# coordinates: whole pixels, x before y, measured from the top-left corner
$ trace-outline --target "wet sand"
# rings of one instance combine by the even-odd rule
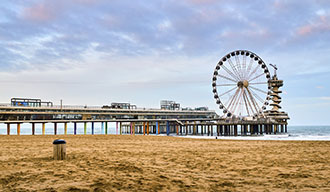
[[[285,190],[294,191],[330,191],[330,142],[320,141],[231,141],[200,139],[194,139],[159,136],[109,136],[100,135],[96,136],[0,136],[0,191],[115,191],[119,190],[130,191],[232,191],[281,191]],[[67,140],[67,161],[52,161],[52,140],[60,138]]]

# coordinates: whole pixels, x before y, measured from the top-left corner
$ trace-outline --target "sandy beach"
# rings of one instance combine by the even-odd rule
[[[330,142],[324,141],[230,141],[202,139],[194,139],[159,136],[116,136],[112,135],[76,136],[0,136],[0,185],[1,191],[115,191],[119,190],[132,191],[242,191],[250,190],[257,191],[330,191]],[[52,161],[52,140],[59,138],[67,140],[67,160],[61,161]]]

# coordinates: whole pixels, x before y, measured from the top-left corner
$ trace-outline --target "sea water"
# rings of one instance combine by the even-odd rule
[[[321,140],[330,141],[330,126],[288,126],[288,133],[282,134],[273,135],[245,136],[239,136],[235,137],[231,136],[222,136],[218,137],[214,136],[181,136],[189,138],[222,139],[227,139],[260,140]],[[32,135],[32,125],[29,123],[22,123],[21,126],[21,135]],[[94,134],[105,134],[105,124],[99,123],[94,123]],[[45,123],[45,135],[54,135],[54,123]],[[108,134],[116,134],[116,123],[112,122],[108,122]],[[35,135],[42,135],[42,123],[37,123],[39,124],[35,124]],[[64,134],[64,123],[57,123],[57,134],[60,135]],[[84,123],[77,123],[77,134],[84,134]],[[7,128],[6,124],[0,124],[0,135],[7,135]],[[17,134],[17,124],[11,124],[11,128],[10,130],[12,136]],[[72,123],[68,123],[67,134],[73,134],[74,124]],[[91,123],[87,123],[87,134],[91,134]],[[172,136],[176,136],[173,133]]]

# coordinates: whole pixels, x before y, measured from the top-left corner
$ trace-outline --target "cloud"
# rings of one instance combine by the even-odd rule
[[[32,2],[28,1],[6,2],[0,5],[0,33],[1,81],[8,82],[1,85],[4,94],[2,98],[23,94],[49,96],[56,100],[63,96],[69,102],[104,101],[111,98],[116,100],[137,98],[136,103],[147,106],[151,100],[158,101],[161,94],[162,99],[167,97],[176,98],[192,103],[207,103],[211,109],[215,107],[210,86],[211,74],[218,60],[230,51],[238,49],[247,49],[256,53],[268,63],[276,63],[279,68],[279,76],[285,80],[284,92],[283,96],[292,99],[302,96],[317,98],[330,94],[327,83],[329,79],[330,66],[326,64],[330,59],[329,50],[330,35],[329,31],[330,1],[242,1],[188,0],[183,1],[165,0],[154,1],[96,0],[51,1],[37,0]],[[14,87],[21,82],[26,82],[27,86],[20,89]],[[83,83],[88,84],[89,90],[85,90]],[[303,104],[305,100],[299,100],[298,104]]]
[[[50,21],[54,19],[56,15],[55,15],[58,8],[59,7],[55,7],[50,3],[43,2],[41,3],[36,3],[35,5],[28,7],[25,8],[23,12],[23,18],[31,21],[42,22],[46,22]]]
[[[319,16],[310,23],[307,24],[302,26],[297,29],[297,34],[300,36],[305,36],[312,35],[318,33],[325,33],[330,32],[330,24],[329,17],[325,16],[326,15],[322,15],[320,16]]]

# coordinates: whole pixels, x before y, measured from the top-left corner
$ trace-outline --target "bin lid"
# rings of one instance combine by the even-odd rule
[[[54,140],[53,143],[54,144],[66,144],[66,141],[62,139],[56,139],[58,140]]]

